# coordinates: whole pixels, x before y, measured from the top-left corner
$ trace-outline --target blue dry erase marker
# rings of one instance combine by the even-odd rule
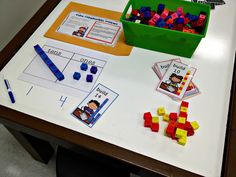
[[[4,82],[6,86],[8,93],[9,96],[12,103],[15,103],[15,101],[13,93],[11,90],[10,85],[8,81],[9,80],[4,79]]]

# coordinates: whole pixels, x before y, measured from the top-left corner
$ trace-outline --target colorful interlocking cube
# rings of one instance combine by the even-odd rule
[[[187,137],[187,131],[179,128],[177,128],[175,133],[175,137],[178,138]]]
[[[169,122],[170,118],[169,119],[169,114],[166,113],[163,117],[163,121]]]
[[[165,108],[163,107],[159,107],[157,110],[157,114],[160,116],[164,116],[165,114]]]
[[[182,137],[177,140],[178,142],[178,144],[183,145],[185,145],[187,141],[187,137]]]
[[[195,131],[196,130],[199,128],[199,125],[197,121],[193,121],[192,123],[191,121],[191,125]]]

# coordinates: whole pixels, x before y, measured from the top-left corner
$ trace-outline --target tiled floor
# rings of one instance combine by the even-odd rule
[[[48,165],[45,165],[34,160],[32,158],[22,147],[8,131],[0,124],[0,177],[56,177],[55,170],[55,155]],[[30,18],[40,7],[46,0],[0,0],[0,50],[4,49],[3,48],[11,39],[23,26]]]
[[[38,162],[32,158],[10,133],[1,125],[0,126],[0,177],[56,177],[56,157],[55,153],[54,155],[47,165],[42,163]],[[150,172],[139,171],[139,175],[131,173],[129,177],[164,177],[160,175],[156,175]],[[78,177],[82,177],[84,176],[80,176]],[[92,176],[95,177],[97,176]]]
[[[30,156],[16,140],[1,124],[0,126],[0,177],[56,177],[55,162],[55,154],[54,156],[50,162],[46,165],[36,161]]]

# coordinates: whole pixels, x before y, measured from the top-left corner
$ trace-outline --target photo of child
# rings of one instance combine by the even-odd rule
[[[98,84],[88,96],[77,106],[71,114],[71,115],[79,120],[91,128],[101,117],[103,114],[110,106],[118,96],[118,94],[107,87],[101,84]]]
[[[96,100],[90,100],[87,104],[86,106],[82,106],[81,108],[78,107],[73,113],[74,115],[83,121],[87,124],[88,124],[92,121],[93,117],[93,115],[100,105],[100,103]]]
[[[183,78],[183,76],[178,75],[174,73],[172,73],[168,80],[164,82],[162,82],[160,87],[163,89],[172,93],[176,93]]]
[[[87,106],[82,107],[84,112],[90,115],[91,117],[92,113],[93,115],[96,110],[100,105],[100,103],[96,100],[90,100],[88,104],[87,105]]]
[[[79,27],[79,29],[73,32],[72,35],[80,37],[83,37],[85,34],[88,28],[83,26]]]

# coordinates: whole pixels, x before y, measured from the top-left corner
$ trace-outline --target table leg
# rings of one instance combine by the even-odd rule
[[[7,129],[18,141],[32,157],[36,160],[46,164],[47,163],[48,163],[50,159],[54,152],[54,150],[50,143],[48,142],[32,136],[18,131],[6,126],[5,126]]]

